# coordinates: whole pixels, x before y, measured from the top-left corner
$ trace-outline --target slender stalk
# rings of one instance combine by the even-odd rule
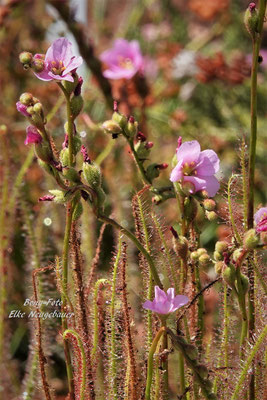
[[[117,273],[122,251],[122,238],[120,234],[118,245],[118,249],[113,269],[112,289],[111,300],[111,371],[112,393],[112,398],[117,400],[118,396],[117,385],[117,381],[116,376],[117,378],[116,346],[116,342],[115,337],[116,333],[115,318],[115,307],[116,291]]]
[[[139,195],[137,193],[137,200],[140,212],[140,216],[144,234],[145,240],[145,247],[146,251],[150,254],[149,247],[149,235],[145,218],[144,214],[141,200]],[[147,313],[147,343],[148,349],[151,345],[153,332],[152,334],[152,312],[151,310],[147,310],[146,315]],[[152,300],[153,288],[153,283],[151,269],[149,269],[149,276],[147,292],[147,298],[148,300]]]
[[[258,60],[262,37],[263,27],[266,9],[266,0],[259,0],[258,21],[255,34],[252,38],[253,52],[251,75],[251,132],[250,136],[249,159],[248,184],[248,200],[247,223],[248,230],[249,229],[253,228],[254,200],[254,188],[255,166],[257,135],[257,94]],[[254,270],[251,264],[250,260],[248,260],[248,277],[250,285],[248,294],[249,316],[249,338],[252,343],[255,330],[255,316],[254,283]],[[251,375],[249,391],[249,400],[255,400],[255,377],[254,372]],[[251,368],[254,369],[254,364]]]
[[[153,376],[153,362],[154,354],[156,350],[158,343],[164,333],[166,329],[165,327],[161,327],[159,331],[157,333],[153,341],[149,352],[147,368],[147,377],[145,394],[145,398],[146,400],[150,400],[151,399],[150,395],[151,387]]]
[[[242,371],[237,384],[235,388],[234,392],[231,398],[231,400],[235,400],[239,398],[239,393],[242,388],[243,388],[243,384],[249,369],[250,368],[255,356],[264,340],[267,335],[267,324],[259,336],[252,349],[247,359],[244,364]]]
[[[58,83],[58,85],[61,89],[62,90],[66,100],[67,114],[67,128],[68,140],[69,158],[69,166],[71,166],[74,164],[73,143],[73,120],[70,103],[70,96],[61,83]]]
[[[79,366],[79,373],[81,377],[82,378],[78,380],[79,386],[79,399],[81,400],[85,400],[86,396],[85,392],[86,386],[86,358],[85,351],[83,345],[83,343],[80,336],[77,332],[72,329],[67,329],[63,334],[63,339],[66,340],[69,336],[75,338],[77,342],[79,348],[81,361],[81,366]]]
[[[242,242],[241,238],[237,229],[235,222],[232,208],[231,191],[231,186],[233,182],[238,176],[237,174],[231,176],[228,182],[228,201],[229,213],[231,224],[234,234],[235,238],[240,245]]]
[[[106,223],[111,225],[115,228],[121,231],[121,233],[126,235],[136,246],[141,253],[143,254],[146,259],[148,263],[155,282],[160,288],[163,288],[163,286],[160,279],[153,260],[151,256],[150,255],[139,241],[130,231],[125,228],[124,228],[114,220],[106,216],[101,214],[102,215],[98,215],[98,219]]]
[[[152,183],[152,181],[147,177],[146,172],[141,161],[140,161],[138,156],[134,148],[134,144],[132,139],[130,139],[126,136],[125,136],[127,141],[129,144],[134,157],[136,163],[138,167],[141,174],[142,178],[144,182],[145,183],[151,185]]]
[[[204,300],[203,295],[200,295],[198,301],[198,307],[197,328],[197,335],[196,342],[198,349],[200,355],[202,352],[202,343],[204,332],[204,321],[203,317],[204,311]],[[195,271],[196,285],[198,293],[201,292],[202,287],[201,286],[200,278],[199,273],[199,266],[195,264]]]

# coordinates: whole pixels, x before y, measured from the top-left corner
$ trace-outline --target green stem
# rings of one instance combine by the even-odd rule
[[[262,37],[263,27],[266,9],[266,0],[259,0],[258,21],[255,34],[252,38],[253,50],[253,54],[251,74],[251,132],[250,136],[249,159],[248,182],[248,200],[247,223],[248,230],[249,229],[253,228],[254,210],[254,188],[255,168],[257,133],[257,94],[258,60]],[[250,341],[253,341],[253,337],[255,330],[255,315],[254,292],[254,271],[250,262],[248,259],[248,277],[250,285],[248,296],[249,314],[249,337]],[[249,391],[249,400],[255,400],[255,377],[254,372],[251,375]],[[253,365],[252,369],[254,369]]]
[[[248,201],[248,193],[247,178],[246,159],[246,145],[244,137],[243,138],[241,148],[241,160],[242,178],[243,198],[243,215],[244,229],[246,230],[248,229],[247,225],[247,221]]]
[[[135,160],[141,174],[143,181],[147,184],[152,185],[152,181],[147,177],[146,172],[141,161],[140,161],[138,156],[134,148],[134,144],[132,139],[130,139],[126,136],[125,136],[129,144]]]
[[[79,398],[80,400],[84,400],[85,398],[86,378],[86,358],[82,340],[80,336],[77,332],[72,329],[68,329],[64,331],[63,335],[63,339],[66,340],[68,335],[75,337],[76,341],[77,341],[81,357],[81,367],[79,367],[79,375],[81,372],[81,379],[78,380],[79,386]]]
[[[244,387],[243,384],[249,369],[253,361],[255,356],[264,340],[267,335],[267,324],[259,336],[252,349],[247,359],[244,364],[242,371],[237,384],[235,388],[234,392],[231,398],[231,400],[235,400],[239,398],[239,394],[240,390]]]
[[[69,160],[69,166],[73,166],[74,162],[74,155],[73,136],[73,120],[71,108],[70,103],[70,96],[61,83],[58,83],[59,88],[60,87],[64,94],[66,100],[67,112],[67,128],[68,140]]]
[[[62,304],[62,309],[64,313],[67,304],[66,301],[66,295],[68,288],[68,264],[69,252],[70,236],[72,221],[72,208],[71,203],[68,203],[66,207],[67,207],[66,214],[66,221],[64,239],[63,245],[62,264],[62,285],[63,291],[61,296]],[[68,381],[70,399],[74,398],[74,389],[73,374],[71,362],[71,357],[69,345],[67,341],[64,341],[64,349],[66,360],[66,366]],[[67,328],[67,321],[65,317],[62,317],[62,331],[64,332]]]
[[[117,400],[118,396],[117,385],[117,381],[116,377],[117,377],[116,346],[116,342],[115,337],[116,333],[115,318],[115,306],[116,292],[117,272],[122,251],[122,238],[120,234],[119,236],[118,249],[114,265],[113,272],[112,286],[111,303],[111,367],[111,371],[112,393],[112,398]]]
[[[204,309],[204,299],[202,294],[201,294],[198,299],[198,312],[197,331],[197,335],[196,342],[198,349],[200,355],[202,352],[202,342],[204,331],[204,321],[203,317]],[[200,280],[199,271],[199,266],[195,264],[195,273],[197,292],[201,292],[202,289]]]
[[[153,362],[154,354],[156,350],[158,343],[161,337],[165,331],[165,327],[161,327],[159,331],[157,333],[152,343],[149,353],[147,367],[147,377],[145,394],[145,398],[146,400],[150,400],[151,399],[150,395],[151,387],[153,376]]]
[[[241,238],[237,229],[235,222],[232,208],[231,191],[231,186],[234,180],[235,179],[239,176],[237,175],[236,174],[231,176],[228,182],[228,201],[229,213],[231,224],[234,234],[235,237],[238,243],[239,244],[243,243],[242,242]]]
[[[98,306],[97,301],[99,290],[101,286],[106,284],[110,282],[106,279],[100,279],[96,282],[95,286],[94,295],[94,303],[93,307],[94,311],[94,327],[93,340],[92,353],[91,351],[92,359],[92,365],[94,365],[98,347],[99,330],[98,321]]]
[[[150,254],[149,247],[149,235],[145,218],[143,210],[142,202],[139,195],[137,193],[137,200],[140,212],[140,216],[144,234],[145,242],[145,247],[146,251]],[[148,349],[151,345],[153,332],[152,334],[152,312],[151,310],[147,310],[146,315],[147,313],[147,343]],[[153,281],[151,271],[151,269],[149,269],[149,278],[148,283],[147,298],[148,300],[152,300],[153,288]]]
[[[146,259],[148,263],[154,280],[157,285],[161,288],[163,288],[163,286],[160,279],[153,260],[151,256],[150,255],[139,241],[130,231],[125,228],[124,228],[114,220],[104,215],[98,215],[98,219],[101,221],[111,225],[115,228],[121,231],[121,233],[126,235],[136,246],[141,253],[143,254]]]
[[[244,356],[244,351],[243,346],[245,342],[247,336],[248,328],[248,322],[246,308],[246,301],[245,294],[243,290],[242,282],[241,281],[241,277],[240,266],[237,266],[236,270],[237,290],[237,295],[241,313],[242,313],[242,325],[241,329],[240,346],[240,354],[241,360]]]

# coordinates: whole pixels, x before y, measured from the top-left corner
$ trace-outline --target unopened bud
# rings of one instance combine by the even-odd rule
[[[203,267],[206,267],[210,265],[211,264],[211,260],[210,256],[206,253],[207,254],[201,254],[203,255],[199,256],[199,265]]]
[[[216,250],[213,254],[213,256],[216,262],[217,261],[221,261],[225,258],[223,258],[223,254],[217,251]]]
[[[241,248],[237,249],[233,252],[233,261],[236,262],[237,262],[244,252],[245,251]]]
[[[193,251],[190,255],[190,257],[193,262],[197,262],[199,257],[198,253],[196,252],[198,251]]]
[[[103,208],[105,202],[106,196],[105,192],[104,191],[101,187],[98,187],[95,189],[97,194],[97,198],[98,208]]]
[[[215,211],[212,211],[208,212],[207,210],[206,215],[208,220],[212,222],[212,221],[216,221],[218,218],[218,216]]]
[[[255,35],[257,31],[258,17],[258,12],[256,8],[256,4],[253,2],[254,3],[250,3],[245,13],[244,18],[244,23],[246,28],[248,32],[252,38],[253,40],[255,37]]]
[[[234,267],[231,263],[229,266],[225,268],[222,275],[223,275],[223,278],[228,285],[233,288],[235,288],[236,272]]]
[[[23,104],[23,105],[28,106],[32,104],[33,104],[33,97],[31,93],[23,93],[20,97],[19,101]]]
[[[256,229],[251,229],[247,231],[244,236],[243,242],[246,249],[251,250],[255,249],[258,245],[260,241],[260,237],[257,234],[255,230]]]
[[[138,128],[138,122],[136,121],[135,120],[133,116],[130,116],[127,124],[125,128],[125,132],[128,137],[132,138],[137,134]]]
[[[75,96],[75,95],[71,98],[70,105],[73,118],[76,118],[80,113],[83,107],[83,99],[81,95]]]
[[[80,201],[75,205],[72,216],[73,220],[74,221],[78,220],[82,214],[83,210],[83,207]]]
[[[31,67],[32,65],[32,68],[35,73],[39,73],[43,71],[45,67],[45,63],[44,60],[43,60],[39,58],[34,58]]]
[[[32,53],[28,52],[25,51],[25,52],[20,53],[19,58],[20,62],[25,66],[28,66],[29,67],[32,61],[33,57]]]
[[[174,246],[175,250],[179,256],[180,256],[182,260],[186,260],[187,259],[188,251],[188,241],[185,237],[181,236],[179,236],[179,237],[176,241],[175,239]]]
[[[186,344],[184,348],[184,349],[186,353],[189,357],[192,360],[196,360],[198,357],[198,353],[197,349],[194,345],[188,344]]]
[[[208,211],[214,211],[216,207],[216,202],[212,199],[205,199],[203,202],[204,209]]]
[[[117,123],[120,127],[122,129],[124,129],[126,127],[128,120],[127,122],[127,118],[123,115],[117,112],[114,112],[112,116],[112,120]]]
[[[69,150],[66,146],[66,148],[62,149],[60,153],[60,161],[63,167],[67,166],[69,163]]]
[[[183,181],[181,185],[182,191],[186,196],[192,195],[195,191],[195,187],[193,183],[188,181],[188,182]]]
[[[175,239],[178,239],[178,234],[176,230],[175,230],[171,225],[170,230],[172,234]]]
[[[203,199],[208,199],[209,197],[209,195],[207,191],[205,190],[200,190],[202,191],[198,191],[197,194]]]
[[[184,201],[184,213],[186,220],[192,222],[195,220],[197,213],[198,209],[198,205],[196,200],[192,197],[186,197]]]
[[[228,250],[229,246],[229,244],[225,241],[220,241],[216,242],[215,246],[215,250],[220,253],[222,253]]]
[[[150,151],[150,150],[146,148],[145,143],[146,142],[138,141],[135,145],[134,147],[137,154],[138,158],[142,161],[146,160],[149,155]]]
[[[147,167],[146,174],[149,180],[152,182],[153,180],[154,179],[158,177],[160,173],[158,167],[157,169],[158,164],[154,163],[152,164],[151,164]]]
[[[117,135],[121,133],[122,131],[122,130],[119,124],[113,120],[108,120],[104,122],[102,126],[104,130],[108,133]]]
[[[65,192],[61,190],[56,189],[54,190],[49,190],[49,191],[54,197],[54,202],[62,204],[66,203],[70,199],[71,195],[71,193]]]
[[[140,131],[139,131],[136,136],[137,140],[142,141],[140,142],[145,142],[146,140],[146,138],[144,134]]]
[[[62,171],[64,178],[72,182],[76,183],[80,183],[80,176],[78,172],[74,168],[70,167],[64,167]]]
[[[224,269],[225,267],[226,269],[226,264],[222,261],[217,261],[214,266],[214,267],[216,274],[221,275]]]
[[[76,73],[72,73],[72,78],[73,76],[74,80],[73,82],[67,81],[65,80],[61,81],[64,88],[69,95],[71,95],[72,92],[74,92],[78,84],[78,75]]]
[[[42,114],[43,110],[42,105],[39,101],[38,103],[34,104],[33,109],[35,113]]]
[[[81,77],[79,77],[78,80],[78,82],[75,88],[74,92],[74,96],[80,96],[81,94],[81,90],[83,82],[83,78]]]
[[[83,175],[85,179],[90,186],[94,188],[99,188],[101,185],[102,178],[101,177],[100,169],[97,165],[93,164],[90,164],[86,162],[84,162],[83,165]]]
[[[199,257],[202,255],[207,254],[207,250],[204,248],[201,248],[197,249],[198,258]]]
[[[154,145],[154,143],[152,142],[148,142],[145,144],[145,148],[147,149],[151,149]]]
[[[81,142],[82,144],[80,137],[76,135],[73,138],[73,148],[74,146],[73,151],[76,156],[79,151],[80,151],[81,147]]]

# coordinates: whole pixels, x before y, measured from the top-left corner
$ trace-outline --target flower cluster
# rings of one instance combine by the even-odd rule
[[[267,231],[267,207],[262,207],[256,212],[254,216],[254,220],[256,225],[256,230],[258,233]]]

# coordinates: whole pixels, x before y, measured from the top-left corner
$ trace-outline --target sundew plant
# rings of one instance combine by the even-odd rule
[[[2,117],[0,131],[1,153],[0,274],[0,399],[41,400],[203,400],[258,400],[266,398],[266,285],[264,265],[267,242],[267,216],[263,128],[266,115],[266,65],[267,61],[265,22],[266,0],[248,4],[241,1],[174,2],[162,1],[126,2],[127,6],[98,1],[86,2],[91,21],[90,30],[75,18],[76,5],[67,1],[20,1],[8,0],[0,9],[3,68],[1,97]],[[50,41],[43,39],[56,19],[65,22],[63,31]],[[235,47],[238,51],[233,59],[228,55]],[[226,46],[216,51],[220,39]],[[111,26],[118,27],[113,39]]]

